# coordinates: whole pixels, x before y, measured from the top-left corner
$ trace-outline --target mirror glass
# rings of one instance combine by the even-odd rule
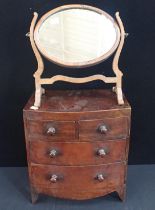
[[[118,27],[116,23],[111,16],[106,13],[99,14],[95,11],[89,10],[88,9],[72,8],[55,13],[48,16],[46,18],[39,26],[35,32],[35,36],[34,36],[36,44],[42,54],[47,58],[58,63],[71,66],[78,65],[84,65],[88,62],[93,63],[99,58],[102,60],[104,60],[112,54],[118,46],[120,37],[120,32]]]

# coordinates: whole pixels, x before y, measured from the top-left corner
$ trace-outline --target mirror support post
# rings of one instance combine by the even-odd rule
[[[41,86],[40,82],[41,76],[44,70],[44,64],[41,56],[35,44],[34,39],[34,30],[38,16],[38,13],[34,12],[34,16],[31,23],[30,30],[30,40],[33,51],[37,60],[37,63],[38,67],[36,71],[33,76],[34,76],[35,80],[35,102],[33,107],[32,105],[31,109],[37,110],[40,107],[41,103],[41,97],[43,93],[44,95],[45,91]]]
[[[116,12],[116,19],[118,23],[120,29],[121,35],[121,37],[120,42],[115,55],[113,61],[112,67],[117,79],[116,85],[117,86],[113,88],[113,91],[116,92],[117,96],[118,103],[119,105],[123,105],[124,103],[122,89],[122,78],[123,74],[121,70],[120,70],[118,65],[119,61],[119,58],[124,44],[125,34],[126,36],[123,24],[121,19],[119,15],[119,12]]]

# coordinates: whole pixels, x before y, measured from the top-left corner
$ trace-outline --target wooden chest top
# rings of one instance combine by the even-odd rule
[[[89,114],[90,118],[94,118],[99,119],[103,117],[102,115],[103,111],[105,111],[104,115],[108,115],[105,117],[116,117],[114,116],[117,112],[117,117],[127,115],[127,117],[130,113],[131,108],[126,99],[125,97],[124,100],[125,101],[124,105],[118,105],[116,95],[112,90],[90,89],[92,90],[68,90],[64,91],[58,90],[54,90],[46,91],[46,94],[42,96],[42,102],[41,107],[37,110],[32,110],[29,108],[33,105],[34,101],[34,95],[32,95],[32,96],[26,105],[24,109],[29,119],[33,116],[33,120],[35,117],[39,120],[40,118],[45,120],[46,119],[47,120],[51,118],[50,113],[52,113],[52,119],[55,119],[59,115],[61,121],[61,115],[63,120],[65,120],[66,115],[67,117],[66,121],[67,120],[72,120],[74,117],[74,120],[78,120],[78,118],[83,119],[87,119]],[[80,113],[80,116],[77,114]]]

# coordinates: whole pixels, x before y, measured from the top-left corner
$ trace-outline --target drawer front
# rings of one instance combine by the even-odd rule
[[[30,120],[28,123],[29,135],[30,139],[35,140],[42,139],[40,140],[44,140],[55,141],[53,140],[59,141],[60,139],[64,141],[70,139],[73,141],[75,140],[75,122],[73,121],[37,121]]]
[[[114,188],[123,184],[124,183],[125,171],[125,164],[121,164],[117,163],[117,164],[102,165],[96,166],[54,166],[36,165],[32,165],[31,168],[31,174],[32,182],[34,186],[41,186],[45,188],[53,188],[70,190],[75,189],[85,189],[85,190],[89,189],[94,190],[92,189],[111,188],[109,187]]]
[[[126,159],[126,146],[127,142],[124,140],[120,140],[118,141],[110,141],[90,143],[89,142],[71,143],[67,143],[59,142],[57,143],[41,141],[34,141],[30,143],[30,158],[33,163],[46,164],[67,165],[80,165],[95,164],[112,163],[122,161]]]
[[[102,120],[85,120],[79,121],[79,137],[82,142],[82,140],[87,141],[97,140],[112,139],[116,139],[116,138],[120,139],[125,138],[129,135],[128,124],[128,118],[126,117],[117,117],[115,118],[106,118]]]

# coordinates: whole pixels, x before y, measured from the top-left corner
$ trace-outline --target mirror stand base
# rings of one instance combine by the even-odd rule
[[[38,68],[34,75],[35,79],[35,85],[36,89],[35,94],[35,101],[34,105],[29,108],[34,110],[38,110],[41,104],[41,98],[45,91],[41,86],[41,85],[46,84],[52,84],[57,81],[62,81],[74,83],[79,83],[77,84],[89,82],[96,80],[100,80],[106,83],[112,83],[117,85],[113,89],[117,96],[117,100],[119,105],[123,105],[124,103],[122,89],[122,78],[123,74],[118,65],[120,55],[124,44],[125,32],[123,24],[119,15],[118,11],[116,14],[116,19],[120,28],[121,36],[120,42],[113,60],[112,69],[116,76],[114,77],[107,77],[103,75],[95,75],[87,77],[81,78],[76,78],[59,75],[54,76],[51,78],[41,78],[41,76],[44,70],[44,65],[43,60],[38,50],[34,41],[34,30],[38,15],[39,14],[35,13],[31,23],[30,30],[30,39],[32,47],[33,50],[37,60],[38,66]]]

